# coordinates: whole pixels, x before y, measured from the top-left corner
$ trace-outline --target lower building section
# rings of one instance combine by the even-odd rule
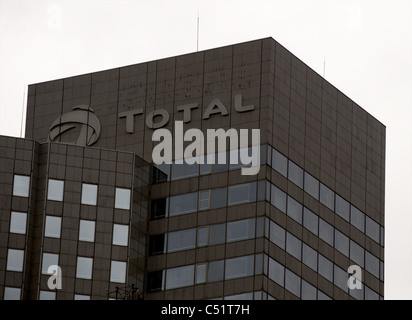
[[[269,145],[262,146],[260,173],[254,176],[240,176],[241,166],[212,165],[206,170],[204,165],[173,164],[154,167],[132,153],[56,143],[40,143],[27,139],[0,137],[0,158],[1,188],[0,299],[80,300],[97,299],[253,299],[257,300],[298,299],[310,300],[339,299],[376,300],[383,299],[383,240],[384,227],[350,202],[330,186],[319,180]]]
[[[3,229],[1,234],[0,283],[2,289],[0,295],[3,299],[38,299],[42,300],[57,299],[104,299],[136,295],[144,289],[144,281],[147,220],[149,203],[150,165],[130,153],[51,143],[39,144],[30,140],[2,137],[2,182],[1,218]]]

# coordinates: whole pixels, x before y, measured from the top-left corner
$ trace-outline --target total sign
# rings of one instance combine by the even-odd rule
[[[199,129],[192,128],[184,132],[183,124],[191,121],[191,111],[200,106],[196,103],[177,106],[177,111],[183,112],[183,121],[175,121],[174,140],[172,133],[167,129],[162,128],[169,122],[170,116],[166,110],[160,109],[150,112],[146,117],[146,126],[154,130],[152,136],[152,141],[160,142],[153,148],[152,157],[154,164],[172,163],[174,148],[174,163],[183,163],[183,159],[187,164],[205,164],[205,155],[207,155],[207,164],[215,164],[216,142],[216,137],[218,141],[217,153],[222,154],[226,151],[226,139],[230,139],[230,164],[238,164],[239,159],[243,165],[251,165],[241,169],[242,175],[249,175],[258,174],[260,167],[260,129],[252,129],[252,137],[251,146],[249,146],[248,138],[249,134],[248,129],[240,129],[239,134],[236,129],[231,128],[226,131],[222,129],[207,129],[206,137],[207,141],[205,149],[205,138],[203,132]],[[64,114],[54,121],[50,129],[49,140],[54,142],[63,133],[81,124],[80,133],[76,141],[70,142],[77,145],[91,146],[98,140],[101,130],[100,122],[92,109],[85,105],[81,105],[74,108],[71,112]],[[206,108],[202,118],[207,121],[213,114],[228,115],[228,111],[226,107],[218,98],[214,98]],[[144,108],[140,108],[118,113],[120,119],[125,118],[125,131],[130,134],[134,134],[134,117],[143,114]],[[246,112],[254,110],[254,105],[242,106],[242,94],[236,94],[234,101],[234,109],[238,112]],[[218,157],[217,161],[220,165],[226,163],[226,157]],[[192,142],[187,147],[183,150],[184,142]],[[253,152],[249,157],[248,148]]]

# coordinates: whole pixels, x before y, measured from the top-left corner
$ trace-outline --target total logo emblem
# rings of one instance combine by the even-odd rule
[[[94,113],[93,109],[86,105],[80,105],[73,108],[73,111],[64,114],[54,121],[50,128],[49,140],[53,142],[59,142],[58,138],[64,133],[76,127],[81,126],[79,135],[77,140],[68,142],[81,146],[90,146],[94,144],[98,139],[100,135],[101,129],[101,125],[99,120]]]

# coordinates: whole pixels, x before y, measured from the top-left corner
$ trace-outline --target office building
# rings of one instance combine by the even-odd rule
[[[1,215],[0,268],[0,299],[88,299],[184,299],[384,299],[385,126],[274,40],[267,38],[154,61],[30,85],[28,94],[25,138],[0,137],[0,209]],[[184,130],[198,129],[207,137],[208,130],[236,131],[260,129],[259,156],[260,165],[258,174],[244,175],[241,169],[248,165],[229,163],[229,138],[225,151],[215,155],[219,163],[191,164],[187,156],[182,163],[178,153],[180,124]],[[173,163],[153,165],[153,150],[161,142],[153,141],[153,134],[158,129],[167,129],[172,135]],[[60,266],[61,289],[50,289],[48,268],[52,265]],[[192,142],[186,138],[181,147],[186,148]],[[359,279],[349,278],[354,268]],[[256,146],[243,150],[256,151]]]

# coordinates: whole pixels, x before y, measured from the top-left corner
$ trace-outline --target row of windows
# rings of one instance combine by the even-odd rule
[[[48,182],[47,199],[55,201],[63,201],[64,189],[64,181],[62,180],[49,179]],[[97,206],[97,201],[98,185],[92,184],[82,183],[81,204]],[[30,177],[28,176],[14,175],[13,196],[28,197],[29,195]],[[115,195],[115,208],[129,210],[130,208],[130,201],[131,193],[130,189],[120,188],[116,188]]]
[[[242,156],[248,156],[253,163],[257,163],[257,159],[252,159],[253,156],[257,155],[257,146],[224,152],[214,154],[214,163],[212,164],[207,155],[203,156],[203,164],[198,164],[198,158],[192,158],[178,161],[174,161],[170,164],[155,165],[155,167],[153,179],[154,183],[158,183],[168,181],[172,181],[199,176],[199,172],[202,176],[206,174],[225,172],[229,170],[235,170],[244,167],[249,167],[251,164],[242,164],[240,160]],[[260,145],[260,165],[265,163],[266,145]]]
[[[21,298],[21,288],[9,287],[5,287],[4,292],[4,300],[20,300]],[[39,300],[55,300],[56,298],[56,292],[54,291],[48,291],[40,290],[39,296]],[[90,300],[90,296],[86,295],[75,294],[74,296],[74,300]]]
[[[24,250],[8,249],[7,263],[6,268],[7,271],[23,272]],[[76,277],[84,279],[92,279],[93,258],[85,257],[78,257],[77,262]],[[115,282],[124,283],[126,274],[126,262],[116,261],[111,261],[111,268],[110,281]],[[52,253],[43,253],[42,266],[42,274],[49,274],[48,269],[50,266],[59,264],[59,255]]]
[[[266,154],[266,145],[260,146],[260,153],[261,165],[266,160],[267,164],[275,170],[287,178],[317,200],[351,224],[362,232],[366,234],[377,243],[384,244],[384,228],[377,223],[325,185],[311,175],[272,147],[268,146]],[[205,165],[187,164],[184,160],[182,164],[175,163],[171,164],[164,164],[156,166],[165,174],[165,177],[170,177],[170,171],[172,180],[183,179],[199,175],[199,166],[201,174],[214,173],[226,171],[229,169],[236,169],[245,165],[228,165],[228,160],[225,165],[211,164]],[[227,160],[231,151],[223,154],[216,154],[216,162],[219,156],[223,156]],[[193,210],[195,201],[193,200],[191,210]],[[202,169],[205,167],[209,169]]]
[[[193,265],[189,265],[148,273],[148,290],[152,292],[159,290],[169,290],[199,284],[240,278],[262,273],[263,266],[263,273],[275,282],[299,298],[306,300],[325,300],[330,298],[322,292],[282,265],[267,255],[257,254],[215,261]],[[331,264],[332,269],[331,276],[327,275],[327,279],[356,299],[379,300],[379,295],[365,285],[362,289],[355,289],[349,290],[348,285],[349,274],[345,271],[336,265]]]
[[[382,280],[383,280],[383,262],[363,248],[355,242],[351,240],[345,235],[321,218],[319,217],[310,210],[288,195],[274,185],[267,182],[267,190],[270,190],[270,194],[267,192],[268,201],[274,206],[283,212],[317,236],[349,258]],[[285,239],[284,233],[279,233],[279,237]],[[379,272],[379,268],[381,265],[381,272]],[[277,244],[284,249],[284,246]],[[366,257],[368,258],[366,262],[365,264]]]
[[[212,300],[273,300],[275,299],[264,291],[256,291],[254,292],[248,292],[224,297],[219,299],[215,298]],[[4,294],[4,300],[20,300],[21,290],[20,288],[9,287],[5,287]],[[56,292],[49,291],[45,291],[41,290],[39,300],[56,300]],[[90,295],[74,294],[74,300],[90,300]],[[113,298],[109,298],[109,300],[114,300]]]
[[[61,230],[62,218],[60,217],[46,215],[44,231],[44,236],[51,238],[61,238]],[[78,241],[94,242],[95,236],[95,221],[80,219],[79,226],[79,232]],[[25,234],[26,232],[26,228],[27,214],[20,212],[11,212],[10,225],[10,233]],[[128,235],[129,225],[113,224],[113,236],[112,243],[113,245],[126,246],[128,245]]]
[[[178,195],[160,199],[152,200],[151,211],[151,215],[152,219],[164,217],[181,215],[191,213],[202,210],[221,208],[221,207],[238,205],[256,201],[264,200],[264,181],[260,181],[258,182],[251,182],[227,187],[204,190],[196,192]]]
[[[301,261],[316,272],[318,272],[330,281],[326,275],[322,274],[321,269],[318,270],[318,254],[320,260],[326,259],[313,249],[294,236],[276,223],[266,218],[266,225],[265,236],[270,239],[270,241],[290,254],[300,261]],[[335,237],[338,251],[342,252],[341,248],[345,247],[345,255],[349,257],[350,259],[375,276],[375,277],[383,279],[383,263],[379,264],[379,260],[374,256],[355,242],[347,238],[342,238],[340,237],[345,236],[335,229]],[[378,271],[381,265],[381,272]]]
[[[88,257],[83,257],[77,256],[76,273],[76,278],[83,279],[92,279],[93,261],[95,259]],[[121,283],[125,283],[126,279],[126,262],[121,261],[111,260],[110,277],[110,282]],[[51,274],[48,270],[50,266],[54,265],[58,265],[59,259],[59,255],[51,253],[43,253],[42,266],[42,274],[46,275]],[[64,272],[64,270],[61,271]]]
[[[270,221],[269,236],[270,241],[289,253],[297,259],[328,280],[333,283],[333,278],[334,268],[340,268],[328,259],[313,249],[272,221]],[[379,277],[379,263],[377,259],[366,251],[363,257],[364,249],[358,246],[351,239],[351,244],[352,260],[359,264],[363,263],[364,256],[365,257],[366,269],[377,277]],[[364,299],[358,295],[362,292],[357,292],[357,298]],[[343,290],[347,290],[346,286]]]
[[[364,233],[376,242],[382,245],[384,244],[384,229],[377,223],[325,185],[311,175],[279,152],[270,146],[268,146],[267,159],[268,165],[302,189],[307,193],[340,216],[342,218]]]
[[[272,280],[302,300],[330,300],[331,298],[294,273],[272,258],[264,254],[264,274],[266,275]],[[378,300],[382,298],[374,291],[368,287],[362,284],[362,289],[349,289],[348,284],[349,274],[338,266],[333,264],[323,256],[318,255],[324,259],[319,259],[319,271],[320,274],[333,283],[345,292],[350,294],[354,298],[358,300]],[[322,264],[326,267],[320,267]]]
[[[261,274],[263,254],[259,254],[257,255],[251,255],[210,262],[195,264],[197,265],[189,265],[148,273],[148,291],[164,290],[168,290],[192,285],[239,278],[250,276],[256,274]]]
[[[255,219],[255,218],[242,220],[196,228],[181,230],[158,235],[151,236],[149,240],[149,255],[177,252],[177,251],[193,249],[197,247],[201,247],[209,245],[215,245],[219,244],[245,240],[254,238],[263,236],[263,217]]]
[[[97,206],[97,201],[98,185],[93,184],[82,183],[81,204]],[[48,179],[48,188],[47,199],[55,201],[63,201],[64,189],[64,181],[60,180]],[[130,208],[130,201],[131,193],[130,189],[120,188],[116,188],[115,193],[115,208],[129,210]]]

